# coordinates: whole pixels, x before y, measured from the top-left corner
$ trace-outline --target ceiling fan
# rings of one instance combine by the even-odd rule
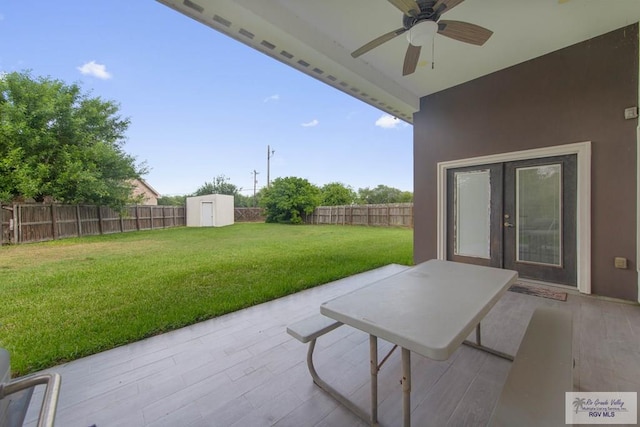
[[[429,37],[433,38],[436,33],[463,42],[481,46],[490,38],[493,32],[480,26],[466,22],[447,20],[440,20],[441,16],[465,0],[387,0],[403,13],[403,27],[377,37],[351,53],[352,57],[356,58],[404,33],[409,31],[409,45],[406,52],[403,67],[403,76],[415,73],[421,50],[421,46]]]

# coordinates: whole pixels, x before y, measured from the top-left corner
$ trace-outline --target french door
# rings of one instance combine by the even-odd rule
[[[519,272],[520,277],[550,282],[576,286],[576,194],[577,188],[576,155],[562,156],[484,165],[447,170],[447,258],[454,261],[511,269]]]

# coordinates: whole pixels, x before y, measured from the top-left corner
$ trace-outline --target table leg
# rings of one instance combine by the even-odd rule
[[[377,417],[378,401],[378,384],[377,380],[378,370],[378,358],[377,337],[373,335],[370,335],[370,356],[371,388],[371,425],[377,425],[378,421]]]
[[[403,427],[411,427],[411,405],[410,401],[411,385],[411,362],[410,351],[402,347],[402,380],[403,402]]]
[[[467,340],[463,341],[463,344],[474,348],[494,355],[510,361],[514,361],[514,356],[494,349],[486,346],[482,345],[481,340],[481,335],[480,322],[476,328],[476,343]]]

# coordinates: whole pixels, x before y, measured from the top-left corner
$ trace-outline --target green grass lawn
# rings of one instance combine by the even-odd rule
[[[22,375],[256,304],[334,280],[391,263],[412,264],[412,229],[335,226],[295,226],[255,223],[221,228],[180,228],[119,234],[0,248],[0,345],[11,353],[13,374]]]

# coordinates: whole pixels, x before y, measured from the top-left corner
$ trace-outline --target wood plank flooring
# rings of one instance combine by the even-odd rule
[[[391,265],[267,303],[52,368],[62,375],[62,386],[56,422],[58,426],[80,427],[133,426],[248,426],[337,427],[366,425],[313,384],[305,363],[307,347],[286,334],[286,325],[318,311],[320,303],[402,270],[407,267]],[[574,314],[575,391],[640,391],[640,306],[609,301],[571,293],[566,302],[507,292],[482,322],[483,343],[514,355],[533,311],[537,306],[555,306],[572,310]],[[488,421],[510,367],[509,362],[462,345],[448,361],[437,362],[412,354],[412,415],[415,426],[484,426]],[[322,377],[365,409],[369,404],[368,335],[344,325],[319,339],[315,356],[317,370]],[[401,426],[400,353],[396,350],[385,364],[379,375],[379,413],[382,426]],[[379,340],[380,359],[392,348],[389,343]],[[33,404],[25,425],[34,426],[37,412]],[[37,390],[34,399],[42,398],[42,390]]]

